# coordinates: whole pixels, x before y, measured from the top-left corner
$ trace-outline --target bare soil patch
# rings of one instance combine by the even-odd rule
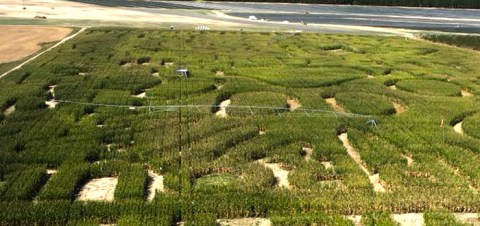
[[[404,105],[397,101],[392,101],[392,103],[394,107],[396,114],[398,114],[402,113],[406,111],[406,107]]]
[[[411,166],[414,162],[413,158],[411,156],[403,155],[402,155],[406,160],[407,158],[407,166]]]
[[[114,193],[116,186],[118,182],[118,178],[114,177],[107,177],[103,178],[92,179],[84,185],[78,195],[77,200],[84,201],[113,201],[114,197]]]
[[[219,219],[217,220],[217,224],[221,226],[267,226],[271,226],[272,224],[270,220],[265,218],[240,218],[236,219]]]
[[[393,214],[391,215],[392,219],[399,223],[400,225],[401,226],[421,226],[425,225],[424,220],[423,213],[409,213],[407,214]]]
[[[53,109],[55,108],[58,103],[59,102],[57,102],[53,99],[49,101],[45,101],[45,104],[49,107],[47,108]]]
[[[472,93],[466,90],[462,89],[461,92],[462,97],[470,97],[474,96]]]
[[[337,137],[342,141],[343,145],[347,150],[347,152],[350,156],[364,172],[369,177],[370,183],[371,183],[373,187],[375,192],[384,192],[386,191],[381,182],[379,173],[375,174],[370,173],[368,169],[364,165],[361,159],[360,155],[356,150],[349,142],[347,133],[342,133],[342,134]]]
[[[396,85],[392,85],[388,87],[392,90],[397,90],[397,89]]]
[[[227,111],[227,107],[231,104],[231,100],[229,99],[226,100],[221,102],[219,106],[221,108],[214,114],[219,117],[224,118],[228,117]]]
[[[224,71],[217,71],[216,74],[218,76],[225,76],[225,75]]]
[[[139,94],[134,96],[134,97],[139,98],[145,98],[146,96],[146,92],[143,92]]]
[[[330,162],[321,162],[321,163],[325,168],[325,169],[329,170],[327,169],[332,169],[334,167],[332,163]]]
[[[307,147],[303,147],[302,150],[302,154],[304,155],[304,159],[307,161],[309,161],[310,160],[313,153],[313,148]]]
[[[287,109],[288,107],[289,111],[293,111],[301,107],[301,105],[298,100],[297,100],[293,98],[288,98],[287,101]]]
[[[363,226],[363,224],[361,222],[362,216],[360,215],[348,215],[346,216],[345,217],[345,218],[351,221],[352,221],[355,226]]]
[[[8,62],[17,61],[38,51],[41,49],[40,43],[47,43],[61,40],[73,31],[69,28],[45,26],[13,26],[1,25],[0,29],[3,33],[0,37],[0,63],[4,63]]]
[[[455,218],[460,222],[466,224],[476,226],[480,226],[480,223],[479,218],[477,213],[454,213]]]
[[[459,134],[464,135],[463,125],[463,121],[462,121],[458,123],[453,126],[454,131]]]
[[[346,112],[345,108],[337,103],[335,98],[329,98],[325,99],[326,102],[333,107],[334,111],[345,113]]]
[[[164,192],[164,188],[163,179],[164,181],[163,175],[160,175],[152,171],[148,171],[148,175],[152,181],[148,189],[148,195],[147,200],[152,202],[157,192]]]
[[[7,116],[8,116],[14,113],[16,109],[15,105],[13,105],[11,106],[4,111],[4,115]]]
[[[281,187],[289,189],[290,187],[289,180],[288,182],[288,177],[289,171],[283,169],[280,164],[276,163],[267,163],[264,159],[260,159],[259,162],[264,165],[268,168],[272,170],[275,178],[277,179],[278,186]]]

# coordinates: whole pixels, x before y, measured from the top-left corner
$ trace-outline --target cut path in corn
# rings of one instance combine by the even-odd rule
[[[221,226],[270,226],[273,224],[272,223],[269,219],[263,218],[239,218],[235,219],[219,219],[217,220],[217,224]]]
[[[214,114],[219,117],[224,118],[228,117],[227,111],[227,107],[231,104],[231,100],[229,99],[222,101],[219,106],[219,110]]]
[[[278,187],[290,189],[290,185],[288,179],[288,177],[289,171],[283,169],[280,164],[276,163],[267,163],[264,158],[257,161],[259,162],[271,170],[272,170],[273,173],[275,178],[276,178]]]
[[[148,195],[147,200],[149,201],[153,201],[157,192],[164,192],[164,186],[163,182],[164,180],[163,175],[160,175],[150,170],[149,172],[148,170],[148,176],[149,176],[151,180],[151,184],[149,186],[148,191]]]
[[[14,113],[16,109],[15,105],[13,105],[9,107],[4,111],[4,115],[7,116],[8,116]]]
[[[459,134],[464,135],[463,125],[463,121],[459,122],[453,126],[454,131]]]
[[[470,92],[466,90],[462,89],[461,92],[462,97],[470,97],[474,96],[473,93]]]
[[[370,182],[371,183],[373,187],[375,192],[385,192],[386,190],[381,183],[380,177],[379,173],[375,174],[370,173],[368,169],[364,166],[360,155],[353,146],[349,142],[347,133],[343,133],[338,136],[338,137],[347,151],[350,156],[355,162],[369,178]]]
[[[346,111],[344,107],[338,104],[335,98],[328,98],[324,100],[327,102],[325,103],[327,103],[333,107],[334,111],[345,113]]]
[[[118,177],[106,177],[104,178],[99,178],[93,179],[87,182],[82,188],[78,195],[77,200],[82,201],[113,201],[114,197],[114,193],[116,186],[118,182]]]

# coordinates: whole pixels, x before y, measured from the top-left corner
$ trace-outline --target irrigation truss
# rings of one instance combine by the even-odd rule
[[[240,105],[229,105],[227,108],[228,112],[234,115],[248,114],[253,115],[274,115],[283,116],[287,114],[298,116],[317,117],[333,117],[356,118],[372,118],[372,115],[357,114],[325,110],[321,109],[311,109],[301,108],[290,112],[288,107],[255,106]],[[199,112],[200,113],[211,112],[212,109],[218,109],[223,106],[213,104],[209,105],[188,105],[190,104],[182,105],[158,105],[138,106],[115,104],[94,103],[63,100],[54,100],[58,103],[84,105],[106,107],[147,110],[151,113],[159,112],[178,111],[182,109],[187,109]]]

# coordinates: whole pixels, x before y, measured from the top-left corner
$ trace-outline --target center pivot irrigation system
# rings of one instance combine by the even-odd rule
[[[371,119],[374,116],[369,115],[350,113],[339,112],[320,109],[298,109],[294,111],[289,111],[288,107],[255,106],[237,105],[229,105],[226,109],[231,109],[237,113],[245,113],[253,115],[271,114],[275,114],[281,116],[288,112],[290,114],[298,115],[311,116],[336,117],[359,118],[367,118]],[[123,108],[146,109],[151,113],[160,112],[173,111],[177,111],[184,109],[196,110],[199,112],[205,112],[205,109],[210,109],[224,107],[220,105],[160,105],[138,106],[125,105],[109,104],[95,103],[83,102],[64,100],[53,100],[57,103],[73,104],[94,106],[107,107]]]

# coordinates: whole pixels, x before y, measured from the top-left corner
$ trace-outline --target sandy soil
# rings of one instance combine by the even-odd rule
[[[13,105],[11,106],[4,111],[4,115],[7,116],[8,116],[14,113],[16,109],[15,105]]]
[[[335,98],[329,98],[325,99],[326,102],[333,107],[334,111],[345,113],[346,111],[342,106],[337,103]]]
[[[165,68],[168,68],[174,65],[174,63],[172,62],[165,62],[164,64]]]
[[[363,226],[363,224],[361,222],[362,216],[360,215],[347,215],[349,216],[345,216],[345,218],[351,221],[352,221],[355,226]]]
[[[43,26],[12,26],[2,25],[0,28],[1,32],[0,41],[0,63],[16,61],[20,60],[40,50],[39,43],[45,42],[43,43],[58,41],[62,39],[66,36],[71,33],[72,30],[68,28]]]
[[[303,146],[302,151],[305,155],[304,157],[306,161],[309,161],[310,160],[313,153],[313,149],[308,147],[304,147]]]
[[[164,192],[164,188],[163,179],[164,181],[163,175],[160,175],[152,171],[148,171],[148,176],[152,179],[152,183],[150,185],[148,189],[148,195],[147,200],[152,202],[157,192]]]
[[[216,74],[216,76],[225,76],[225,73],[222,71],[217,71]]]
[[[400,225],[401,226],[425,226],[423,214],[421,213],[409,213],[407,214],[393,214],[391,215],[392,219],[399,223]]]
[[[288,182],[288,177],[289,171],[282,169],[280,164],[276,163],[267,163],[264,159],[260,159],[259,162],[267,167],[272,170],[274,175],[277,180],[279,188],[280,187],[281,187],[289,189],[290,187],[289,180]]]
[[[0,79],[1,78],[16,70],[20,69],[24,65],[29,63],[29,62],[34,60],[45,53],[57,47],[67,41],[75,37],[79,34],[86,30],[86,27],[81,28],[78,32],[74,34],[64,38],[60,41],[58,42],[54,45],[43,51],[42,51],[39,53],[30,58],[19,65],[0,75]],[[1,4],[0,7],[1,9]]]
[[[374,174],[370,173],[368,169],[364,166],[362,161],[360,155],[355,149],[349,142],[347,132],[342,134],[337,137],[342,141],[343,146],[347,149],[347,152],[350,156],[364,172],[369,177],[370,183],[371,183],[373,187],[375,192],[384,192],[386,191],[382,184],[381,185],[380,175],[378,174]]]
[[[461,93],[462,97],[470,97],[475,96],[473,94],[466,90],[463,90],[462,88]]]
[[[332,169],[333,168],[333,164],[330,162],[321,162],[321,163],[325,168],[325,169],[329,170],[327,169]]]
[[[115,188],[118,182],[118,178],[114,177],[108,177],[102,178],[93,179],[84,185],[79,194],[77,200],[84,201],[90,200],[93,201],[113,201]]]
[[[463,223],[470,225],[476,226],[480,226],[480,223],[479,218],[477,213],[454,213],[455,218],[460,222]]]
[[[139,94],[134,96],[134,97],[139,98],[145,98],[146,96],[146,92],[143,92]]]
[[[397,90],[396,85],[392,85],[388,87],[391,89],[392,90]]]
[[[270,220],[269,219],[261,218],[240,218],[236,219],[218,219],[217,221],[218,225],[223,226],[271,226],[272,224]]]
[[[214,114],[219,117],[224,118],[228,117],[227,111],[227,107],[231,104],[231,100],[230,99],[226,99],[228,100],[223,101],[220,103],[220,107],[219,111],[218,111]]]
[[[70,1],[58,0],[33,0],[25,1],[26,10],[22,10],[21,0],[2,0],[2,4],[0,5],[1,17],[26,18],[31,19],[37,16],[45,16],[49,19],[80,20],[94,20],[99,22],[104,21],[136,23],[176,23],[181,22],[187,24],[197,24],[215,26],[238,26],[239,24],[228,22],[186,16],[146,12],[119,7],[107,7],[87,4]]]
[[[49,88],[48,92],[50,92],[54,98],[55,96],[55,91],[56,85],[51,85],[53,86],[49,86]]]
[[[47,169],[46,172],[47,175],[52,175],[57,173],[57,170]]]
[[[453,126],[454,131],[459,134],[464,135],[464,131],[462,125],[463,125],[463,121],[462,121],[458,123]]]
[[[48,107],[50,109],[54,109],[58,103],[58,102],[55,101],[55,99],[53,99],[49,101],[45,101],[45,103]]]
[[[406,111],[406,107],[400,103],[396,101],[392,101],[392,103],[394,107],[396,114],[398,114],[402,113]]]
[[[414,162],[413,158],[409,156],[405,155],[401,155],[406,159],[407,159],[407,166],[411,166]]]
[[[288,98],[287,101],[287,106],[289,109],[289,111],[293,111],[301,107],[301,105],[298,100],[297,100],[293,98]]]

